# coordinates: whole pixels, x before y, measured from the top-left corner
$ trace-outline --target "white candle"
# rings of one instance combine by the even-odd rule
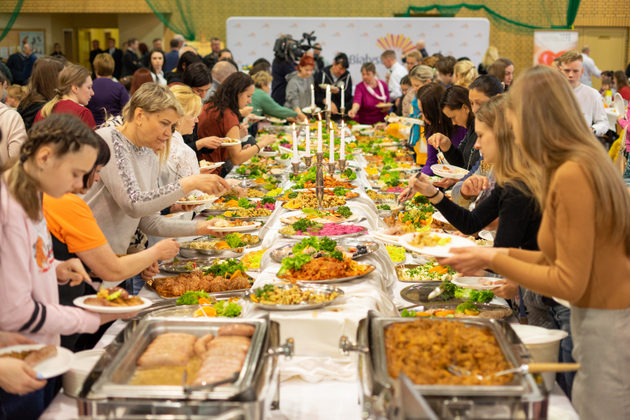
[[[345,85],[342,85],[341,90],[341,107],[342,109],[345,108]]]
[[[340,149],[340,154],[339,152],[340,158],[339,156],[340,160],[345,160],[345,124],[343,120],[342,119],[341,126]]]
[[[325,74],[322,70],[322,82],[320,83],[324,84],[325,82]]]
[[[318,136],[317,153],[321,153],[323,152],[322,147],[322,127],[321,114],[318,114],[318,119],[319,117],[318,124]]]
[[[308,124],[306,127],[306,154],[307,156],[311,156],[311,152],[310,135],[310,127]]]
[[[335,162],[334,153],[334,131],[332,122],[331,121],[329,133],[330,135],[330,145],[329,158],[329,162],[331,163]]]
[[[312,83],[311,85],[311,112],[314,112],[315,106],[314,86]]]
[[[293,147],[293,151],[292,162],[299,162],[298,141],[296,134],[295,123],[293,123],[292,126],[292,133]]]
[[[327,85],[326,88],[326,108],[329,112],[331,109],[331,94],[330,85]]]

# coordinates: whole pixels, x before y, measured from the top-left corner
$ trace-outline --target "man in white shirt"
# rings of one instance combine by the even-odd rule
[[[560,70],[571,86],[587,123],[592,129],[596,136],[603,136],[609,129],[608,119],[603,104],[601,96],[598,91],[591,87],[581,83],[580,80],[584,72],[582,55],[578,50],[573,50],[567,52],[560,57]]]
[[[400,82],[403,77],[408,74],[407,69],[401,64],[397,60],[395,51],[391,50],[386,50],[381,55],[381,60],[383,64],[388,70],[386,77],[390,95],[390,102],[394,101],[402,96],[402,91],[400,86]]]
[[[601,71],[597,67],[594,62],[594,61],[590,56],[590,47],[586,44],[582,49],[583,67],[584,71],[582,77],[580,78],[580,82],[588,86],[592,86],[592,81],[591,77],[601,78]]]

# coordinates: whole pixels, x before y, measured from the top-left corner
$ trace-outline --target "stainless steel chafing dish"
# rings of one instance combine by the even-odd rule
[[[79,396],[79,411],[81,415],[106,417],[119,419],[140,416],[185,416],[189,418],[196,416],[213,416],[225,415],[230,412],[235,413],[235,419],[262,419],[266,411],[278,404],[278,388],[277,355],[291,356],[293,352],[293,342],[290,338],[283,346],[279,346],[279,325],[269,320],[268,316],[255,319],[237,320],[214,318],[167,317],[152,316],[131,323],[116,338],[96,365],[86,380]],[[245,323],[256,327],[242,370],[235,382],[207,389],[197,389],[186,393],[183,386],[141,386],[128,384],[136,370],[138,359],[157,335],[169,332],[189,333],[199,337],[209,333],[215,333],[217,328],[234,323]]]
[[[419,385],[413,384],[412,392],[424,398],[439,419],[480,419],[501,418],[544,419],[547,415],[547,397],[540,375],[524,374],[516,374],[510,383],[499,386]],[[432,417],[415,413],[405,406],[404,389],[403,380],[393,378],[388,374],[386,357],[384,331],[390,324],[404,322],[412,322],[416,319],[402,318],[378,318],[371,310],[366,319],[361,320],[357,333],[356,344],[351,343],[347,336],[340,339],[340,350],[345,353],[350,352],[359,352],[358,364],[361,393],[360,397],[364,410],[364,415],[373,418],[404,419],[423,419]],[[437,318],[443,320],[489,329],[494,335],[508,363],[517,366],[530,361],[529,353],[508,324],[491,319]]]

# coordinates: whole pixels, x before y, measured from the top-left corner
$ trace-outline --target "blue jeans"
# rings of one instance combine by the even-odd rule
[[[575,362],[572,356],[573,345],[570,328],[570,318],[571,310],[563,305],[558,304],[551,307],[550,311],[555,327],[568,333],[569,335],[560,342],[559,357],[559,362],[564,363],[573,363]],[[556,380],[561,388],[570,399],[572,390],[573,383],[575,376],[575,372],[559,372],[556,376]]]
[[[126,280],[125,279],[124,287],[127,292],[131,295],[136,295],[140,292],[143,287],[145,283],[140,274],[139,274],[135,276]]]
[[[44,388],[22,396],[8,393],[0,388],[0,420],[12,420],[16,419],[25,420],[37,420],[52,401],[57,391],[57,382],[61,378],[54,378],[48,380]]]

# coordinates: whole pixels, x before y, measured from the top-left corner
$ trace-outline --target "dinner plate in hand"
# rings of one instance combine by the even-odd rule
[[[60,346],[56,346],[57,350],[57,354],[53,357],[43,360],[32,368],[45,379],[56,377],[66,372],[72,368],[74,357],[74,353],[67,349]],[[37,350],[46,346],[43,344],[31,344],[27,345],[16,345],[0,349],[0,356],[6,353]]]
[[[233,141],[237,139],[226,138],[222,138],[223,142],[219,145],[222,147],[229,147],[234,146],[241,145],[241,144],[240,140],[235,141]]]
[[[187,205],[200,205],[210,203],[216,201],[216,197],[212,197],[212,198],[201,200],[180,200],[176,201],[176,204]]]
[[[617,113],[617,117],[624,117],[625,115],[625,104],[622,96],[617,92],[614,97],[614,109]]]
[[[440,176],[445,178],[456,179],[460,179],[467,175],[468,171],[466,169],[451,165],[439,164],[431,165],[431,170],[436,174]]]
[[[225,162],[208,162],[210,163],[200,165],[200,169],[206,169],[208,170],[215,169],[224,165]]]
[[[119,314],[128,313],[133,313],[146,308],[150,307],[153,303],[152,301],[146,298],[138,296],[143,302],[143,303],[139,305],[129,306],[103,306],[87,304],[84,302],[88,298],[93,298],[98,296],[94,294],[92,295],[81,296],[74,299],[73,304],[78,307],[88,310],[92,312],[101,313]]]
[[[249,224],[240,226],[229,226],[223,227],[209,226],[208,228],[213,231],[222,232],[240,232],[254,230],[258,229],[263,223],[256,221]]]
[[[281,284],[279,285],[275,285],[276,288],[288,290],[295,286],[296,286],[302,290],[309,290],[319,294],[332,294],[333,292],[337,292],[338,296],[331,300],[323,301],[324,302],[310,303],[303,302],[296,304],[270,304],[254,302],[250,297],[255,296],[255,291],[251,289],[246,291],[243,298],[256,308],[268,310],[287,311],[310,310],[319,308],[336,303],[343,297],[344,293],[343,289],[328,285],[317,285],[309,284],[307,285]]]
[[[264,120],[265,118],[264,116],[260,116],[255,114],[250,114],[245,118],[249,121],[256,122]]]
[[[478,290],[491,290],[504,284],[506,282],[503,279],[494,277],[452,277],[454,278],[450,281],[454,284],[460,287]]]
[[[472,247],[476,246],[476,243],[470,239],[455,235],[447,234],[443,233],[431,232],[431,235],[438,236],[442,238],[449,238],[452,240],[445,245],[420,247],[414,246],[411,242],[415,233],[406,234],[400,237],[400,240],[399,244],[408,249],[419,254],[437,257],[448,257],[453,255],[449,252],[453,248],[468,247]]]

